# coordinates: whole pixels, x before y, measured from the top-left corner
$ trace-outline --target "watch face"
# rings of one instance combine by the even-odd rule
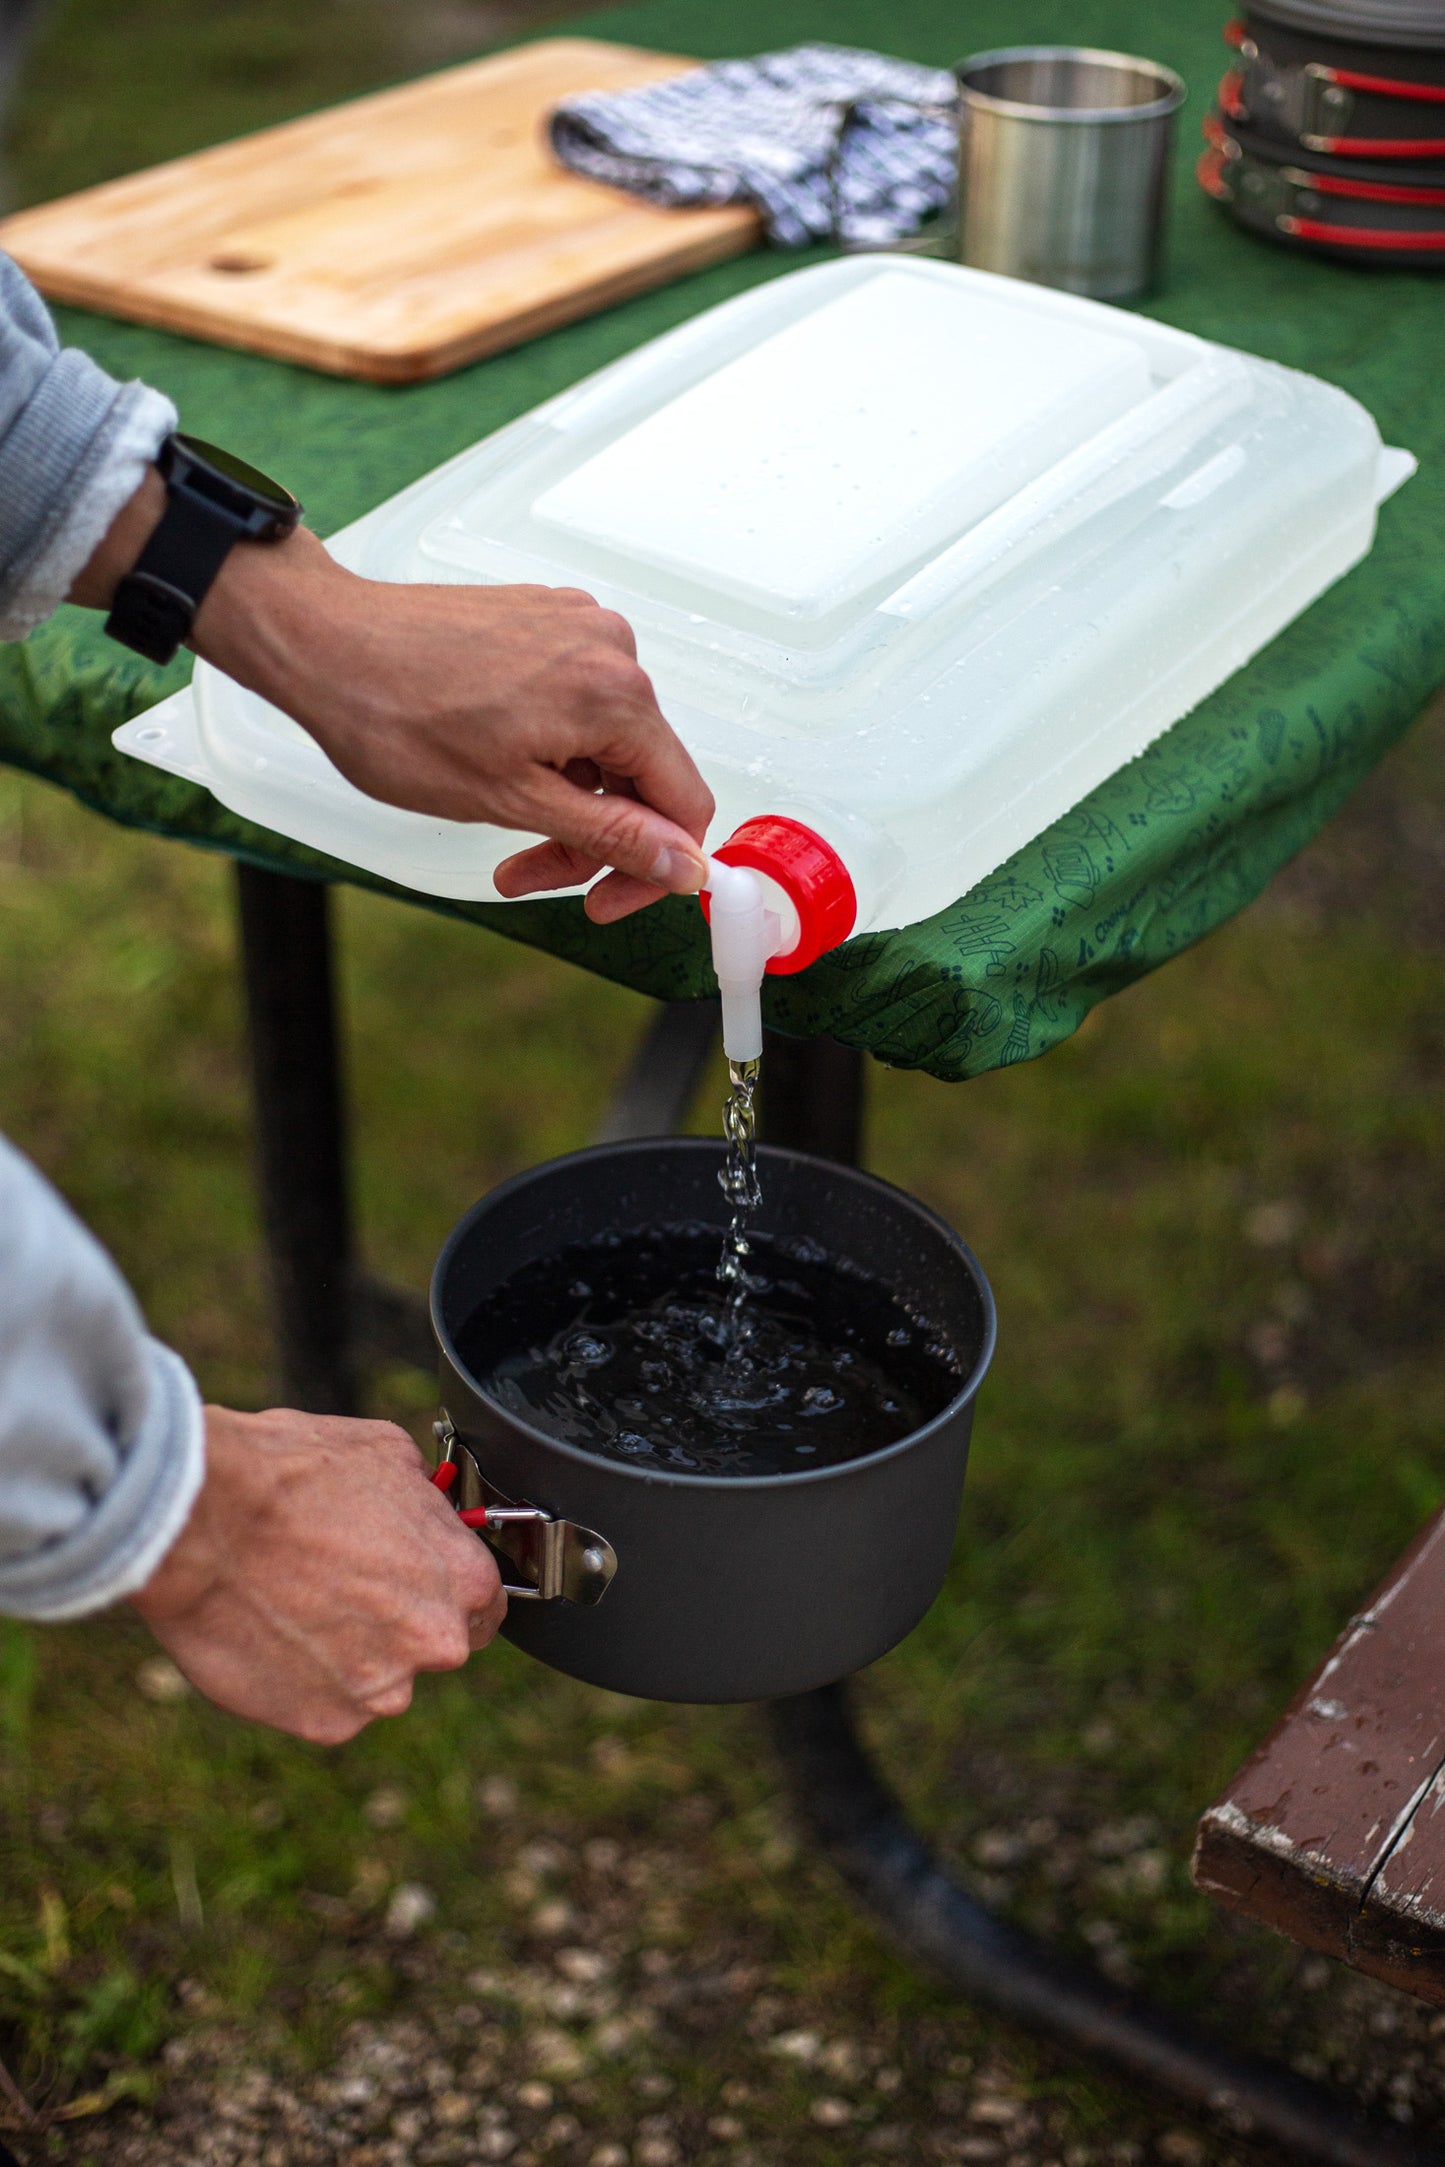
[[[230,452],[205,441],[177,432],[173,439],[189,456],[248,494],[262,499],[274,506],[278,514],[291,514],[296,508],[296,500],[290,492],[259,470]]]

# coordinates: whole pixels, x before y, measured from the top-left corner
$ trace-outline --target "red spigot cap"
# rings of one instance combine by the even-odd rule
[[[823,838],[802,823],[784,816],[764,815],[745,821],[713,855],[725,864],[749,868],[773,879],[785,892],[796,910],[801,933],[792,951],[770,957],[765,969],[772,974],[792,974],[803,970],[849,937],[856,923],[857,903],[853,882],[841,857]],[[705,891],[700,899],[705,916],[709,914],[709,898]]]

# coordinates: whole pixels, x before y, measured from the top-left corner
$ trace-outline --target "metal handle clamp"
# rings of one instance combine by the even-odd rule
[[[617,1555],[606,1539],[595,1531],[508,1497],[484,1474],[471,1447],[458,1434],[445,1409],[432,1427],[444,1460],[459,1467],[461,1478],[448,1493],[456,1509],[466,1512],[479,1537],[522,1575],[521,1581],[502,1583],[509,1600],[547,1601],[562,1600],[588,1607],[600,1602],[617,1570]]]

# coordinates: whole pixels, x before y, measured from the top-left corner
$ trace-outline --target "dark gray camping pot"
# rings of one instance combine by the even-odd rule
[[[967,1368],[954,1400],[923,1429],[867,1457],[811,1471],[740,1479],[632,1468],[549,1437],[488,1397],[457,1355],[456,1338],[488,1295],[520,1267],[608,1231],[686,1221],[725,1223],[726,1209],[717,1181],[722,1145],[703,1140],[672,1139],[598,1147],[547,1163],[497,1188],[458,1223],[432,1277],[432,1316],[441,1359],[443,1449],[462,1469],[451,1494],[461,1508],[488,1507],[486,1533],[511,1591],[505,1635],[555,1669],[625,1694],[685,1702],[746,1702],[799,1693],[838,1679],[873,1661],[909,1632],[935,1599],[947,1568],[964,1479],[975,1398],[993,1351],[996,1318],[989,1286],[968,1249],[942,1221],[905,1193],[861,1171],[799,1153],[765,1148],[759,1153],[766,1230],[781,1237],[809,1237],[885,1282],[952,1340]]]

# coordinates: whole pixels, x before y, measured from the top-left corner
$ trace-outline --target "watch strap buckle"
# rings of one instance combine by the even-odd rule
[[[118,581],[104,628],[105,632],[156,664],[168,664],[191,628],[195,609],[191,596],[158,574],[137,566]]]

